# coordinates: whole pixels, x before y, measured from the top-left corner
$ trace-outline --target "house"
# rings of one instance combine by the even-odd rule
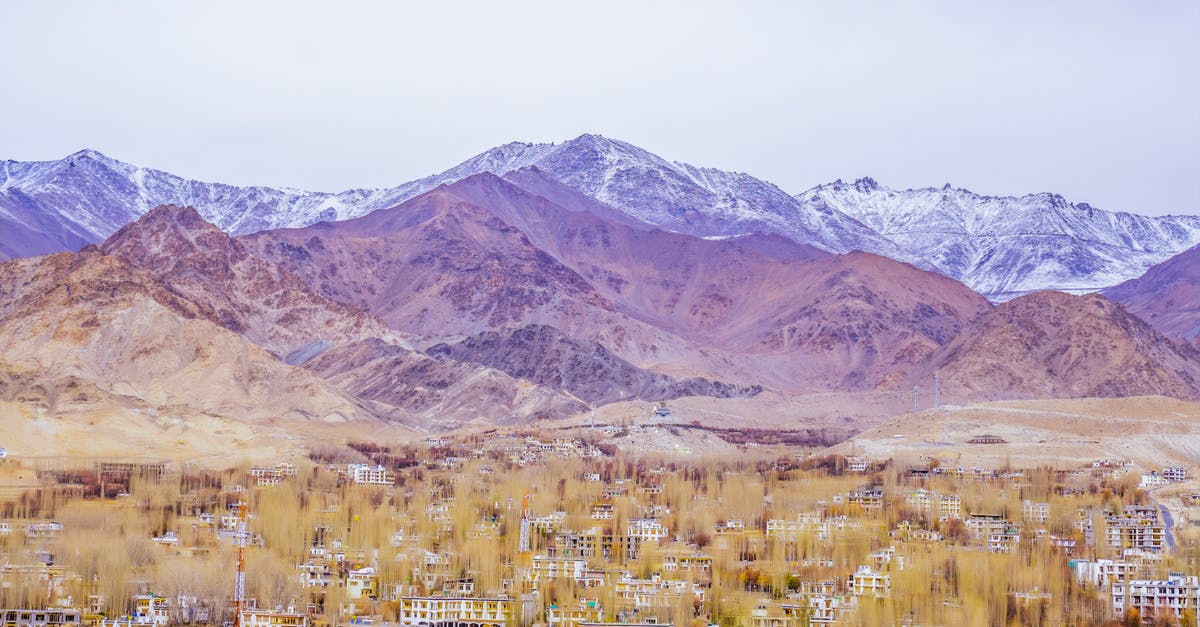
[[[1112,517],[1107,520],[1106,529],[1106,538],[1108,546],[1115,549],[1126,549],[1131,548],[1157,552],[1163,550],[1165,538],[1165,528],[1155,520],[1150,520],[1145,518],[1123,517]]]
[[[868,461],[866,457],[857,456],[853,457],[849,457],[846,459],[847,467],[847,471],[855,473],[866,473],[868,466]]]
[[[1172,617],[1176,620],[1180,619],[1185,611],[1189,611],[1193,617],[1200,613],[1200,578],[1194,575],[1186,576],[1173,572],[1167,580],[1131,580],[1127,582],[1113,584],[1111,591],[1114,614],[1122,617],[1130,610],[1137,610],[1143,623],[1151,622],[1160,617]]]
[[[133,596],[134,610],[132,615],[106,620],[102,624],[106,627],[127,627],[152,625],[158,627],[162,627],[168,624],[170,608],[168,598],[151,594]]]
[[[256,609],[242,610],[241,615],[241,627],[308,627],[308,619],[305,614],[294,612],[291,607],[287,612],[272,611]]]
[[[397,622],[401,625],[428,627],[447,625],[469,624],[473,627],[505,627],[512,623],[514,615],[514,605],[512,600],[495,598],[429,597],[403,597],[398,601]]]
[[[715,531],[716,535],[736,535],[743,534],[745,530],[744,522],[736,519],[728,519],[730,520],[718,521],[715,525]]]
[[[844,598],[828,594],[808,595],[808,625],[817,625],[835,624],[842,620],[849,611],[853,609],[852,604],[846,603]],[[784,605],[785,611],[788,606]]]
[[[764,600],[758,603],[755,608],[751,610],[749,627],[806,627],[809,623],[796,605],[780,605],[778,611],[774,611],[770,603]]]
[[[372,466],[368,464],[352,463],[347,465],[347,469],[346,474],[351,483],[362,485],[379,485],[390,486],[394,484],[394,480],[386,469],[382,465]]]
[[[652,519],[634,519],[630,521],[627,535],[631,538],[635,539],[638,543],[645,542],[657,542],[667,537],[668,531],[659,521]]]
[[[988,551],[995,553],[1009,553],[1019,545],[1020,541],[1020,527],[1013,525],[1008,525],[998,532],[994,531],[988,534]]]
[[[1157,471],[1153,471],[1143,474],[1139,483],[1139,487],[1143,489],[1151,489],[1165,486],[1169,483],[1167,479]]]
[[[0,627],[77,627],[82,624],[81,611],[73,609],[0,609]]]
[[[378,597],[378,590],[375,567],[367,567],[349,571],[346,581],[347,598],[351,600],[374,598]]]
[[[624,606],[639,609],[662,609],[674,606],[678,599],[690,594],[694,601],[703,602],[706,588],[702,584],[663,579],[660,574],[655,573],[648,579],[633,578],[630,573],[626,573],[614,583],[615,598]]]
[[[604,619],[604,611],[598,600],[579,599],[577,606],[572,608],[555,605],[551,605],[545,610],[547,627],[576,627],[582,623],[601,623]]]
[[[1069,567],[1075,572],[1076,580],[1081,584],[1091,584],[1101,588],[1106,587],[1114,583],[1128,582],[1142,573],[1142,567],[1138,564],[1127,561],[1116,561],[1108,559],[1099,559],[1094,561],[1080,560],[1072,560],[1068,562]]]
[[[881,573],[866,565],[862,565],[848,578],[847,587],[855,597],[886,598],[890,592],[890,576]]]
[[[559,557],[552,557],[540,555],[532,557],[532,571],[535,581],[553,580],[559,578],[568,578],[578,581],[587,568],[587,561],[581,558]]]
[[[1162,469],[1161,475],[1167,482],[1183,482],[1187,480],[1187,471],[1182,467],[1166,467]]]
[[[1025,520],[1040,524],[1047,524],[1049,517],[1049,503],[1035,503],[1027,499],[1023,503],[1022,513]]]
[[[881,510],[883,506],[883,490],[876,486],[867,486],[851,492],[847,496],[847,503],[858,505],[864,510]]]

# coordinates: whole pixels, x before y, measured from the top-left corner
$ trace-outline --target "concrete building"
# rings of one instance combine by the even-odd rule
[[[890,593],[890,576],[879,572],[866,565],[862,565],[848,578],[847,587],[855,597],[886,598]]]
[[[1143,623],[1150,622],[1161,617],[1172,617],[1177,621],[1185,610],[1196,616],[1200,611],[1200,578],[1194,575],[1186,576],[1173,572],[1167,580],[1133,580],[1123,583],[1114,583],[1111,590],[1114,613],[1118,616],[1123,616],[1131,609],[1137,609]]]
[[[398,624],[425,627],[505,627],[512,623],[514,615],[514,602],[508,599],[489,598],[420,597],[402,597],[398,604]]]
[[[0,627],[77,627],[81,624],[81,611],[72,609],[45,609],[41,610],[25,609],[2,609],[0,613]]]
[[[388,471],[382,465],[374,466],[367,464],[359,464],[353,463],[347,465],[347,476],[351,483],[362,485],[375,485],[390,486],[394,484],[394,480]]]
[[[241,627],[308,627],[308,619],[305,614],[292,611],[282,612],[254,609],[249,609],[241,612]]]

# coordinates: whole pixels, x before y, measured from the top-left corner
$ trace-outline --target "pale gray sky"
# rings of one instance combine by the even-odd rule
[[[51,160],[88,146],[124,160],[206,180],[327,190],[395,184],[444,169],[486,148],[509,141],[561,141],[589,131],[623,139],[671,159],[754,174],[795,193],[828,180],[869,175],[892,187],[954,184],[992,195],[1052,191],[1102,208],[1150,213],[1200,213],[1200,1],[1068,2],[512,2],[19,2],[0,0],[0,158]]]

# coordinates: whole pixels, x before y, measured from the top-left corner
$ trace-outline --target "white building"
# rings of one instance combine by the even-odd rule
[[[402,625],[419,626],[470,624],[479,627],[504,627],[513,621],[513,600],[503,599],[445,597],[404,597],[399,600],[398,615],[398,623]]]
[[[1137,609],[1143,622],[1148,622],[1163,616],[1170,616],[1178,620],[1186,609],[1194,616],[1200,613],[1200,577],[1172,573],[1168,579],[1163,581],[1147,580],[1134,580],[1124,583],[1113,583],[1112,588],[1113,613],[1122,616],[1131,609]]]
[[[861,565],[848,579],[848,587],[854,596],[861,597],[886,598],[890,592],[890,576],[879,572],[866,565]]]
[[[394,484],[394,480],[382,465],[372,466],[368,464],[356,464],[352,463],[347,465],[347,475],[352,483],[362,485],[382,485],[389,486]]]
[[[1152,471],[1142,475],[1139,485],[1140,488],[1145,489],[1151,489],[1166,486],[1169,482],[1165,477],[1156,471]]]
[[[1050,509],[1048,503],[1035,503],[1027,499],[1024,501],[1022,510],[1024,519],[1039,524],[1045,524],[1048,522]]]
[[[1180,466],[1171,466],[1163,468],[1163,478],[1172,483],[1180,483],[1188,481],[1188,471]]]
[[[667,537],[668,531],[659,521],[652,519],[635,519],[630,521],[628,535],[640,542],[657,542]]]

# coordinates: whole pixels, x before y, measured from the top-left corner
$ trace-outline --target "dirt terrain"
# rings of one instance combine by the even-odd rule
[[[1114,399],[1088,399],[992,402],[969,406],[951,406],[893,417],[833,448],[834,452],[866,455],[873,458],[890,458],[917,463],[923,458],[934,457],[956,466],[1023,467],[1042,465],[1069,468],[1100,459],[1127,459],[1147,470],[1167,465],[1194,466],[1200,455],[1200,404],[1157,396]],[[998,436],[1007,444],[968,444],[973,437],[986,434]]]

